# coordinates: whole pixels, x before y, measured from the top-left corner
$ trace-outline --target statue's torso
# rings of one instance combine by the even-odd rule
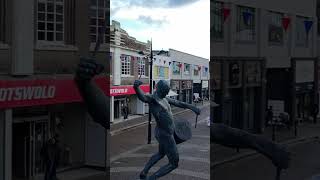
[[[173,135],[174,129],[173,116],[171,110],[170,104],[168,102],[165,98],[163,99],[155,98],[153,103],[151,103],[151,112],[153,115],[155,119],[157,124],[158,132],[165,135]]]

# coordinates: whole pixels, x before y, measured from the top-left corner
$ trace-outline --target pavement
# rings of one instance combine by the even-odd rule
[[[182,118],[189,121],[193,124],[193,135],[192,139],[177,146],[180,156],[179,167],[168,175],[159,179],[184,179],[188,180],[203,179],[210,179],[210,130],[207,124],[210,112],[209,107],[209,103],[201,107],[202,112],[198,119],[198,123],[197,128],[194,128],[195,118],[195,114],[189,110],[185,111],[174,116],[176,118]],[[147,131],[147,126],[144,126],[129,130],[120,134],[113,135],[111,138],[111,147],[110,151],[111,156],[110,163],[110,178],[113,180],[121,180],[138,179],[139,174],[148,160],[157,150],[158,146],[153,136],[151,145],[146,143]],[[169,161],[165,158],[155,165],[155,167],[150,170],[150,174],[154,172],[162,166],[166,164]]]

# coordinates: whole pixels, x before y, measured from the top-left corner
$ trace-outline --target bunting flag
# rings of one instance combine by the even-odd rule
[[[248,25],[249,23],[249,21],[252,17],[252,13],[250,12],[243,12],[243,16],[245,24]]]
[[[166,64],[166,61],[164,59],[164,64]]]
[[[309,33],[312,27],[313,23],[313,21],[307,20],[305,20],[304,23],[305,28],[307,35]]]
[[[133,56],[131,56],[131,60],[134,61],[135,59],[135,57]]]
[[[285,31],[287,31],[288,28],[291,21],[292,20],[288,17],[284,17],[282,20],[282,24]]]
[[[178,65],[180,69],[181,67],[182,69],[182,63],[181,63]]]
[[[169,62],[169,67],[171,64],[171,62]]]
[[[205,72],[209,71],[208,70],[207,66],[206,68],[205,66]]]
[[[228,8],[224,8],[222,9],[223,13],[224,23],[229,16],[230,14],[230,9]]]
[[[198,66],[198,70],[200,71],[201,70],[201,66]]]

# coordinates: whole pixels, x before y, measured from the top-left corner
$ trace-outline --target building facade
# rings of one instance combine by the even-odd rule
[[[112,21],[112,24],[110,30],[110,41],[111,63],[112,70],[111,77],[111,81],[112,83],[110,91],[111,99],[110,103],[111,111],[110,118],[111,122],[116,122],[123,119],[127,110],[129,115],[141,115],[145,114],[146,110],[145,104],[138,100],[133,87],[134,80],[140,79],[144,83],[141,87],[145,92],[149,92],[149,59],[146,55],[150,53],[150,42],[145,43],[137,40],[133,37],[129,36],[127,32],[121,28],[120,23],[116,21]],[[127,108],[126,110],[123,108]]]
[[[260,81],[266,82],[265,88],[266,94],[264,106],[266,111],[267,107],[272,106],[276,114],[282,112],[286,112],[291,115],[292,121],[305,113],[302,107],[306,107],[317,102],[314,101],[317,87],[316,78],[317,70],[314,68],[317,63],[318,50],[317,43],[317,31],[316,0],[306,3],[297,0],[293,1],[286,0],[280,2],[275,0],[262,2],[236,1],[227,1],[222,0],[211,3],[211,63],[220,57],[233,57],[231,63],[243,63],[240,61],[253,58],[258,61],[264,59],[266,69],[264,74],[263,68],[257,73],[262,77],[266,77]],[[259,126],[256,130],[260,131],[264,129],[264,117]],[[243,105],[232,104],[234,109],[244,109]],[[232,68],[228,70],[219,70],[232,75]],[[222,108],[229,108],[222,103]],[[254,94],[243,97],[247,99]],[[298,62],[298,70],[294,65]],[[293,76],[297,77],[299,80],[295,81]],[[240,90],[234,92],[242,94]],[[247,108],[248,112],[254,109]],[[248,121],[247,117],[242,121]],[[263,60],[259,62],[263,65]],[[296,93],[294,89],[299,89]],[[219,95],[219,90],[215,93]]]
[[[192,104],[193,102],[194,93],[198,93],[200,97],[205,97],[209,99],[209,86],[208,88],[209,82],[209,60],[207,59],[192,55],[187,53],[172,49],[169,49],[169,54],[171,61],[170,81],[171,89],[178,94],[178,100]]]
[[[17,178],[22,179],[31,179],[44,173],[44,167],[40,155],[41,148],[46,141],[55,134],[59,134],[61,145],[61,160],[58,166],[58,170],[68,168],[79,167],[87,165],[104,167],[108,164],[106,154],[106,130],[91,120],[88,114],[73,80],[76,67],[80,56],[89,56],[93,50],[96,40],[101,21],[108,23],[109,1],[69,0],[50,0],[18,1],[0,0],[0,7],[1,12],[0,23],[0,108],[0,179],[9,180]],[[110,49],[108,45],[109,35],[107,30],[100,50],[96,55],[97,61],[108,67],[108,53]],[[95,80],[105,93],[110,94],[107,75],[109,70],[106,68],[103,74]],[[98,13],[98,9],[103,10],[103,14]]]

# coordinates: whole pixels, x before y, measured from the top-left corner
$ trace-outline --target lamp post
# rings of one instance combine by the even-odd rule
[[[151,52],[149,58],[150,58],[149,65],[150,63],[149,80],[149,87],[150,85],[149,89],[151,95],[152,94],[153,88],[153,80],[152,75],[153,59],[152,42],[152,38],[151,40],[151,50],[150,50]],[[151,122],[152,118],[150,106],[149,107],[148,125],[148,144],[152,143],[151,142]],[[139,54],[144,55],[143,51],[140,51]]]

